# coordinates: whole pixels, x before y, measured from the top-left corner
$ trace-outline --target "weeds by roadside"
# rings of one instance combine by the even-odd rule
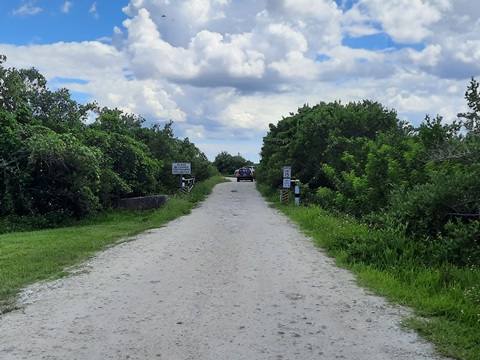
[[[361,285],[371,289],[393,302],[408,306],[414,311],[416,316],[404,321],[405,326],[416,331],[425,338],[433,342],[443,355],[466,360],[480,360],[480,270],[476,267],[462,268],[446,263],[440,266],[426,266],[417,260],[418,248],[398,232],[373,230],[350,217],[329,213],[316,206],[298,206],[279,204],[278,195],[267,191],[260,185],[259,190],[279,209],[297,223],[304,232],[312,238],[314,242],[336,260],[339,265],[347,268],[353,272]]]

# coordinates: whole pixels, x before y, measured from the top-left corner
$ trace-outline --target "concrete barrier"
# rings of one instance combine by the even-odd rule
[[[143,210],[154,209],[159,208],[163,206],[167,203],[168,197],[167,195],[157,195],[155,196],[151,196],[128,198],[121,199],[117,202],[119,207],[126,208],[132,210]]]

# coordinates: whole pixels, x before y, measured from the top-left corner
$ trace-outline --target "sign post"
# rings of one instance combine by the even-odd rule
[[[300,184],[299,180],[291,180],[292,175],[291,166],[283,166],[283,187],[280,192],[280,201],[283,203],[289,201],[289,196],[291,187],[294,186],[295,202],[296,206],[300,204]]]
[[[184,175],[191,174],[191,163],[172,163],[172,174],[177,175]]]
[[[281,190],[281,194],[280,201],[283,203],[288,201],[289,199],[289,195],[291,184],[291,166],[284,166],[283,169],[283,189]]]
[[[183,193],[185,186],[185,179],[183,175],[187,175],[191,174],[191,163],[187,162],[189,163],[172,163],[172,174],[175,175],[179,175],[180,188],[181,188]]]
[[[295,182],[295,204],[298,205],[300,204],[300,189],[299,182],[297,179]]]

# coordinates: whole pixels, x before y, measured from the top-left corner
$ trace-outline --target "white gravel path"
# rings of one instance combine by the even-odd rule
[[[230,359],[234,360],[279,359],[425,360],[441,359],[433,355],[432,347],[399,327],[403,310],[390,305],[383,299],[369,294],[357,285],[349,272],[338,268],[320,251],[283,215],[268,206],[256,190],[253,182],[230,182],[216,186],[211,196],[191,214],[103,252],[84,265],[85,271],[58,281],[35,285],[26,289],[22,296],[24,308],[0,317],[0,359],[140,359],[193,360]]]

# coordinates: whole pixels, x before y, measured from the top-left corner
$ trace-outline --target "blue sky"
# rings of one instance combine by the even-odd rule
[[[149,124],[173,121],[176,136],[190,138],[211,160],[223,150],[258,162],[263,137],[268,132],[268,123],[275,123],[305,104],[314,105],[322,101],[350,101],[373,100],[397,111],[399,118],[418,125],[428,113],[432,118],[438,114],[450,121],[467,106],[463,97],[470,78],[480,74],[480,8],[475,0],[241,0],[124,0],[70,0],[1,0],[0,5],[0,53],[7,56],[6,67],[26,68],[35,67],[47,78],[52,89],[67,87],[78,102],[96,101],[102,106],[117,107],[143,116]]]
[[[0,5],[0,41],[19,45],[40,44],[47,44],[57,42],[77,42],[98,40],[107,37],[111,37],[113,27],[120,24],[125,19],[125,15],[122,11],[122,7],[127,5],[128,1],[109,0],[97,1],[85,1],[43,0],[31,1],[1,0]]]

